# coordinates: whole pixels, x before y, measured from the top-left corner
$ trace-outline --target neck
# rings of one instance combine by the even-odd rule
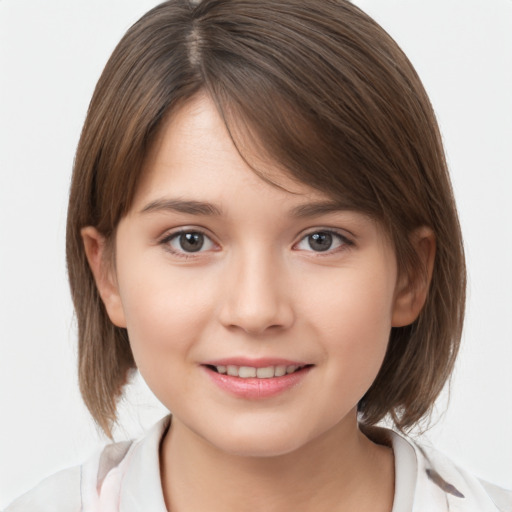
[[[320,437],[290,453],[268,457],[243,456],[222,452],[175,419],[161,445],[161,463],[162,483],[167,509],[173,512],[217,512],[228,510],[279,512],[289,511],[292,503],[294,512],[314,512],[350,510],[381,512],[389,512],[392,507],[394,484],[393,454],[390,448],[375,444],[359,431],[354,410],[352,421],[345,420]]]

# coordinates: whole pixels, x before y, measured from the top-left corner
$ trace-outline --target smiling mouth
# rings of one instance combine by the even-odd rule
[[[283,377],[300,371],[313,365],[307,364],[309,365],[282,365],[259,367],[228,365],[204,365],[209,369],[217,373],[243,379],[253,378],[264,379],[269,379],[277,377]]]

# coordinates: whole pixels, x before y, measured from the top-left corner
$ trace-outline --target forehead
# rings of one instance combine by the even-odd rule
[[[267,199],[274,197],[280,202],[292,203],[311,202],[334,202],[328,195],[295,179],[277,164],[271,162],[253,149],[242,156],[232,139],[225,124],[212,101],[205,95],[198,95],[179,107],[164,123],[147,156],[134,203],[133,209],[139,209],[150,200],[170,194],[174,197],[191,197],[225,203],[234,200],[242,191],[255,190]],[[247,153],[250,158],[250,163],[244,158]]]

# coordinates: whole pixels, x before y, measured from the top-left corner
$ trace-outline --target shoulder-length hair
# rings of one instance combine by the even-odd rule
[[[78,322],[80,391],[91,414],[109,436],[116,417],[116,404],[130,369],[135,367],[126,330],[112,325],[97,291],[85,254],[79,230],[93,225],[111,242],[120,220],[129,210],[140,179],[145,157],[164,119],[171,117],[175,109],[201,91],[213,100],[240,152],[245,140],[253,140],[260,150],[295,178],[378,220],[394,245],[399,272],[415,275],[422,271],[409,235],[419,226],[428,226],[435,233],[437,250],[429,294],[418,319],[409,326],[392,329],[387,353],[377,378],[359,404],[361,422],[370,426],[389,414],[399,429],[408,429],[429,412],[451,372],[459,346],[464,313],[465,267],[461,234],[439,130],[429,99],[412,65],[393,39],[374,21],[347,0],[204,0],[200,3],[183,0],[170,0],[151,10],[129,29],[108,61],[95,90],[76,153],[67,219],[67,257],[70,285]]]

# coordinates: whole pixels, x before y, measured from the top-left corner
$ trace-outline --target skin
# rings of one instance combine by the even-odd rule
[[[427,294],[428,282],[412,283],[398,275],[394,251],[379,224],[359,212],[339,210],[297,217],[296,208],[329,200],[327,196],[288,177],[274,165],[268,164],[264,172],[284,189],[267,184],[251,170],[237,152],[212,102],[201,95],[181,107],[165,126],[147,159],[144,175],[129,213],[118,223],[115,266],[106,264],[103,255],[105,241],[93,226],[82,231],[86,252],[103,300],[113,324],[127,328],[137,367],[154,393],[173,414],[172,425],[161,445],[162,485],[167,506],[172,512],[243,510],[289,511],[291,502],[295,511],[352,510],[390,511],[393,504],[394,475],[392,450],[368,440],[357,427],[356,405],[374,380],[384,357],[391,327],[409,324],[417,317]],[[231,395],[214,384],[203,364],[226,357],[281,358],[313,365],[296,386],[272,397],[256,400]],[[415,233],[416,247],[427,268],[432,268],[435,246],[432,233],[424,227]],[[205,243],[198,252],[187,252],[176,231],[205,233]],[[169,201],[195,201],[212,205],[217,213],[177,211]],[[333,231],[329,250],[319,251],[309,235]]]

